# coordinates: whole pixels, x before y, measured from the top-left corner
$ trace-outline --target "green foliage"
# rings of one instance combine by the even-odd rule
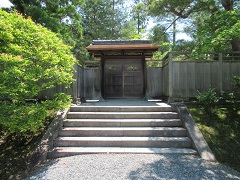
[[[231,79],[233,87],[233,91],[228,94],[229,97],[230,95],[230,98],[236,109],[239,107],[240,97],[240,76],[233,75],[232,77],[232,81]]]
[[[175,15],[177,19],[190,19],[192,25],[188,27],[188,32],[190,30],[195,42],[195,48],[193,52],[193,56],[197,57],[197,55],[212,52],[219,52],[232,50],[233,51],[240,51],[240,24],[239,2],[226,0],[221,1],[209,0],[182,0],[180,4],[178,0],[149,0],[148,3],[149,11],[152,16],[165,19],[171,14]]]
[[[65,42],[73,47],[72,51],[79,61],[90,58],[86,48],[94,39],[140,39],[146,23],[146,12],[140,11],[146,7],[141,2],[138,6],[135,1],[136,6],[121,0],[60,0],[53,0],[49,1],[41,0],[10,0],[13,4],[15,9],[25,17],[31,17],[34,22],[43,26],[58,34]],[[136,23],[141,26],[136,26]],[[141,32],[139,35],[137,31]]]
[[[195,46],[195,42],[193,41],[187,41],[182,39],[177,41],[176,40],[176,45],[174,46],[173,51],[188,53],[193,51],[191,50],[193,50]]]
[[[31,19],[25,19],[20,15],[15,12],[14,13],[10,13],[0,10],[0,32],[1,30],[0,39],[1,42],[0,47],[0,62],[1,66],[0,73],[0,98],[9,98],[16,102],[34,98],[42,91],[53,87],[57,84],[62,84],[69,86],[73,81],[72,75],[74,71],[73,66],[75,62],[71,52],[71,47],[66,45],[53,33],[40,25],[36,25]]]
[[[57,94],[53,100],[49,100],[41,102],[30,103],[24,102],[19,103],[14,103],[6,101],[2,102],[0,106],[1,117],[0,118],[0,123],[1,131],[3,136],[8,138],[19,143],[25,140],[30,139],[35,136],[39,134],[40,129],[44,128],[49,122],[47,117],[48,117],[55,112],[62,109],[66,108],[70,101],[70,96],[62,94]]]
[[[0,110],[1,114],[0,119],[0,156],[1,160],[0,167],[0,175],[2,179],[23,179],[24,175],[29,175],[31,168],[29,162],[29,155],[34,151],[42,137],[48,126],[56,115],[57,110],[65,109],[69,105],[70,101],[70,97],[64,94],[58,94],[53,100],[49,100],[40,102],[35,102],[13,103],[5,101],[0,104]]]
[[[169,37],[167,33],[166,32],[166,28],[163,26],[159,24],[157,25],[155,25],[151,30],[151,34],[149,36],[150,39],[153,43],[158,44],[162,44],[168,42],[169,42]]]
[[[10,0],[14,6],[14,10],[15,9],[25,17],[30,17],[35,23],[40,24],[45,27],[58,34],[58,36],[62,38],[64,42],[74,47],[72,50],[76,57],[81,60],[81,51],[82,31],[83,31],[81,23],[81,15],[77,12],[83,0],[53,0],[49,1],[41,0],[20,0],[22,1],[16,0]]]
[[[214,88],[209,88],[209,89],[203,92],[199,92],[198,90],[198,95],[195,97],[199,100],[197,101],[204,103],[206,105],[212,106],[213,105],[219,101],[219,99],[217,95],[217,93],[216,93]]]
[[[199,102],[203,103],[203,107],[206,113],[214,114],[213,110],[218,102],[221,100],[225,102],[232,103],[234,108],[237,110],[239,109],[240,95],[240,77],[233,74],[232,79],[233,90],[229,92],[224,92],[224,91],[218,94],[217,93],[214,88],[210,88],[207,90],[203,92],[199,92],[198,90],[198,94],[196,97]]]
[[[102,40],[111,39],[140,39],[137,35],[137,29],[134,24],[135,22],[128,18],[128,13],[126,9],[123,5],[123,1],[111,0],[85,0],[82,4],[80,9],[82,13],[82,22],[84,30],[84,41],[85,47],[89,45],[92,40],[99,39],[104,39]]]
[[[55,111],[65,108],[70,102],[70,97],[64,94],[56,94],[54,99],[41,102],[28,102],[35,98],[43,91],[58,85],[63,85],[68,86],[73,82],[73,78],[72,78],[74,70],[73,66],[75,62],[71,52],[71,47],[64,44],[62,40],[58,38],[56,34],[43,27],[40,25],[36,25],[30,18],[26,19],[15,12],[10,13],[0,10],[0,42],[0,63],[1,67],[0,72],[0,99],[9,100],[0,102],[0,110],[1,114],[0,121],[1,138],[16,142],[16,144],[27,142],[33,137],[39,135],[49,122],[49,116],[54,116]]]
[[[135,4],[132,9],[132,19],[135,23],[135,25],[137,29],[137,33],[140,34],[142,30],[143,30],[147,27],[148,15],[147,11],[147,7],[144,3],[139,0],[136,0],[135,3]]]
[[[231,50],[236,51],[240,50],[236,46],[235,41],[239,41],[240,35],[239,37],[240,31],[240,15],[235,11],[224,11],[220,10],[209,16],[205,16],[203,22],[198,24],[196,36],[197,44],[196,50],[195,48],[194,53],[201,54],[207,53],[212,51],[213,52],[223,52],[230,51]],[[216,26],[216,22],[218,22],[217,24]]]
[[[212,114],[206,113],[203,107],[201,106],[190,105],[188,108],[191,114],[198,125],[204,137],[214,154],[217,160],[222,163],[226,164],[239,171],[240,171],[240,156],[239,152],[240,146],[240,123],[239,119],[240,113],[240,109],[235,109],[233,105],[221,105],[217,104],[214,108],[212,112],[215,112]],[[205,123],[210,122],[212,123]]]
[[[237,88],[240,89],[240,76],[233,75],[232,78],[232,83],[236,89]],[[239,91],[238,90],[238,92],[239,92]]]
[[[214,113],[214,109],[216,105],[217,102],[219,102],[220,98],[217,94],[214,88],[209,88],[209,89],[203,92],[199,92],[198,90],[198,95],[196,97],[199,102],[203,103],[203,105],[202,105],[204,109],[205,113],[210,114],[208,115],[213,115]],[[207,120],[207,124],[209,124],[212,122],[208,122]]]

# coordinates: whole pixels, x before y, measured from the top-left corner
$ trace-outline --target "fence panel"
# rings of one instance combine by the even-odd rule
[[[162,68],[160,67],[148,67],[147,70],[147,82],[146,97],[151,98],[157,98],[161,97],[163,93],[162,90],[163,89],[162,84],[163,84],[162,79]]]
[[[164,66],[162,70],[163,72],[163,85],[162,88],[163,86],[162,92],[163,90],[163,96],[168,97],[169,95],[169,64],[165,66]]]
[[[196,77],[196,72],[195,74],[196,70],[195,71],[196,67],[196,64],[193,62],[189,62],[188,65],[187,72],[188,70],[187,74],[187,78],[188,92],[187,96],[189,97],[193,97],[196,93],[196,79],[195,81]]]
[[[100,99],[101,95],[101,73],[100,68],[85,68],[84,71],[84,93],[83,97],[87,98],[88,99]]]
[[[240,61],[223,61],[223,90],[226,91],[231,91],[232,89],[233,88],[231,82],[232,84],[232,77],[233,75],[237,75],[240,76]]]
[[[240,76],[240,61],[223,61],[222,70],[221,72],[219,68],[220,66],[219,61],[212,61],[192,62],[194,61],[184,62],[181,61],[177,62],[173,62],[173,98],[188,98],[195,97],[199,91],[205,91],[210,88],[215,88],[219,93],[221,90],[226,91],[231,91],[233,87],[232,86],[231,81],[232,75],[236,75]],[[163,79],[166,79],[167,73],[163,73]],[[221,82],[221,78],[223,82]],[[222,88],[221,84],[223,84]]]

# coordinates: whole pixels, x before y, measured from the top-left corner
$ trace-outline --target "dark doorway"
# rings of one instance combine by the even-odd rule
[[[104,97],[107,98],[142,98],[144,95],[144,89],[143,62],[141,59],[130,59],[132,60],[124,59],[108,59],[110,60],[105,60],[104,67]]]

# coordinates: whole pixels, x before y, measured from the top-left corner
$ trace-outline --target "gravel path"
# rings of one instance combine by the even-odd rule
[[[230,179],[236,179],[240,180],[240,173],[226,166],[220,164],[207,162],[195,156],[180,155],[172,154],[165,155],[149,154],[95,154],[91,155],[80,155],[52,160],[44,165],[43,167],[37,169],[31,177],[26,178],[26,180],[77,180],[127,180],[125,179],[134,180],[138,180],[175,179],[179,180],[184,179],[190,180],[209,179],[223,180]]]

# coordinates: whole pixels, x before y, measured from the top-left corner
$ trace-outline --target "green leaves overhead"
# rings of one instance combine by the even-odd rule
[[[227,11],[222,9],[215,12],[208,16],[206,16],[200,21],[196,21],[199,22],[199,23],[196,29],[196,33],[195,38],[197,42],[197,48],[195,49],[195,53],[204,53],[212,51],[216,52],[233,51],[240,51],[240,14],[235,11],[236,10]]]
[[[85,48],[95,39],[130,39],[139,38],[137,31],[141,31],[139,26],[138,30],[133,21],[129,16],[129,11],[124,1],[120,0],[53,0],[49,1],[43,0],[10,0],[14,5],[15,9],[26,17],[30,16],[35,23],[40,24],[54,32],[58,33],[59,37],[65,41],[64,42],[74,47],[72,51],[79,60],[83,60],[89,58]]]
[[[196,47],[194,51],[195,54],[202,53],[206,53],[212,51],[216,52],[231,51],[240,51],[240,35],[239,31],[240,16],[239,9],[240,5],[238,1],[228,0],[183,0],[179,3],[181,1],[173,0],[149,0],[148,5],[150,14],[155,17],[167,17],[169,13],[173,14],[179,19],[188,19],[192,22],[192,26],[188,27],[188,31],[191,27],[192,36],[194,41],[195,41]]]
[[[14,0],[10,0],[13,4],[15,9],[25,17],[30,17],[35,23],[40,24],[45,27],[58,34],[59,37],[63,39],[66,44],[73,46],[72,50],[78,59],[81,59],[81,54],[79,51],[80,48],[79,45],[82,39],[82,34],[81,15],[77,11],[79,8],[79,6],[82,2],[82,0],[53,0],[49,1],[41,0],[20,0],[22,1]]]

